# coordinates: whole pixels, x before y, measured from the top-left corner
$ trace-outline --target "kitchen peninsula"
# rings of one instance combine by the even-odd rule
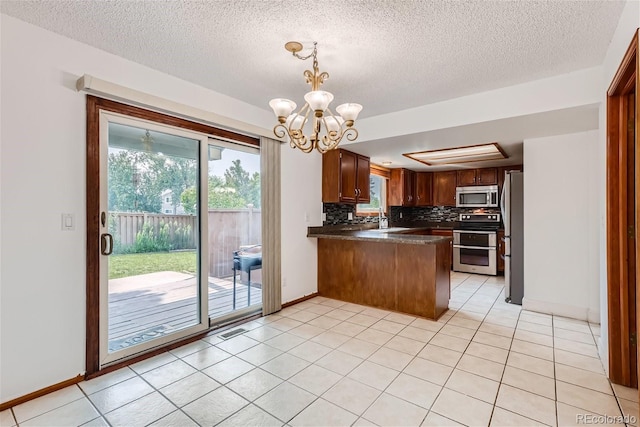
[[[336,230],[324,227],[309,227],[308,237],[318,238],[318,294],[325,297],[419,316],[431,319],[437,319],[447,310],[450,294],[450,237],[429,235],[428,229],[413,229],[393,228],[385,230],[372,229],[364,230]]]

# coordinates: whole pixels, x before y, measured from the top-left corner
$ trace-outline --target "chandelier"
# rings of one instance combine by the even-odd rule
[[[329,76],[328,72],[320,72],[318,67],[317,54],[317,42],[313,43],[313,50],[308,56],[302,56],[298,54],[304,46],[298,42],[292,41],[285,44],[285,49],[293,54],[297,58],[303,60],[313,57],[313,71],[307,70],[303,73],[307,83],[311,85],[311,91],[304,95],[305,105],[297,112],[293,113],[297,106],[295,102],[281,98],[272,99],[269,103],[279,122],[274,128],[274,133],[278,139],[288,135],[291,148],[298,148],[307,154],[315,148],[322,153],[335,149],[344,137],[353,142],[358,136],[358,132],[353,126],[358,115],[362,109],[362,105],[353,103],[347,103],[337,106],[336,111],[340,115],[336,115],[328,108],[335,96],[326,91],[319,90],[320,87]],[[308,128],[309,135],[304,134],[305,127]]]
[[[149,130],[146,130],[145,135],[141,138],[140,138],[145,150],[147,152],[151,151],[152,145],[154,141],[151,135]]]

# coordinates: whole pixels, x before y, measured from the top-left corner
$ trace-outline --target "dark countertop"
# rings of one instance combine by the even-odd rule
[[[435,227],[414,227],[410,228],[400,227],[391,227],[387,229],[380,230],[369,226],[365,228],[354,226],[349,229],[330,227],[309,227],[307,237],[344,240],[354,240],[374,242],[414,244],[433,244],[443,242],[450,242],[452,238],[444,236],[435,236],[420,234],[410,234],[414,232],[425,231]]]

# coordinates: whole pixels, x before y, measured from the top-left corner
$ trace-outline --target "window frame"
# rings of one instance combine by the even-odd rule
[[[383,214],[388,217],[389,202],[390,174],[390,169],[371,163],[370,166],[370,175],[374,175],[382,177],[384,179],[386,188],[385,191],[385,196]],[[356,204],[355,216],[364,217],[378,216],[380,212],[364,211],[358,211],[358,204]]]

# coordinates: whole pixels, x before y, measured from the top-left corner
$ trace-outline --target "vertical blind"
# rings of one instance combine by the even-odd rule
[[[281,155],[281,142],[267,137],[261,137],[260,143],[261,149],[261,195],[262,217],[262,258],[263,290],[262,294],[263,316],[279,311],[281,307],[282,298],[281,293],[281,173],[280,169]]]

